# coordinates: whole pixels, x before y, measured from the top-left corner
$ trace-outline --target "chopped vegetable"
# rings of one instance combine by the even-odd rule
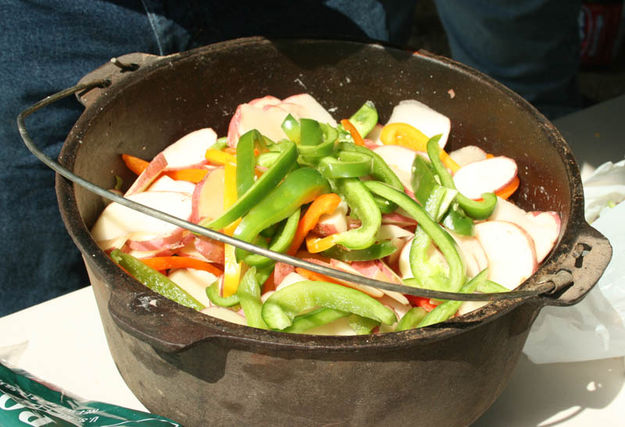
[[[227,296],[221,296],[219,286],[219,281],[217,280],[211,285],[206,288],[206,294],[211,303],[218,306],[223,307],[232,307],[239,304],[240,302],[238,294],[234,294]]]
[[[387,145],[398,145],[406,147],[416,151],[426,152],[429,138],[419,130],[408,124],[404,123],[391,123],[384,127],[380,136],[380,140]],[[453,172],[457,171],[461,167],[441,148],[439,156],[443,164]]]
[[[221,276],[224,272],[212,264],[208,262],[193,258],[180,256],[165,256],[163,257],[156,257],[140,259],[143,263],[156,270],[161,271],[171,269],[190,268],[198,270],[208,271],[216,276]]]
[[[413,287],[465,293],[480,292],[495,293],[514,288],[531,274],[554,246],[562,223],[556,212],[527,212],[506,201],[520,186],[516,162],[504,156],[493,157],[478,147],[451,152],[462,168],[442,149],[452,127],[448,118],[416,100],[401,101],[384,128],[378,122],[378,113],[372,101],[367,101],[349,118],[338,123],[311,95],[301,94],[282,100],[268,95],[239,106],[228,128],[228,136],[219,138],[209,127],[188,134],[158,154],[150,162],[125,154],[121,159],[138,177],[125,195],[131,199],[261,247],[300,258],[349,273]],[[111,258],[146,286],[183,305],[199,310],[205,308],[194,296],[211,305],[202,312],[256,328],[295,333],[375,334],[430,326],[462,313],[461,301],[438,301],[384,290],[334,278],[196,236],[179,228],[112,203],[105,209],[91,231],[100,246],[111,253]],[[516,241],[501,236],[504,232],[517,237]]]
[[[497,199],[494,193],[486,193],[482,194],[482,201],[478,201],[472,200],[459,193],[456,196],[456,200],[460,206],[468,215],[475,219],[487,219],[496,207]],[[438,154],[441,150],[437,141],[437,137],[433,137],[427,144],[427,151],[431,162],[443,185],[454,190],[455,186],[453,179],[440,160]]]
[[[184,169],[167,171],[166,173],[171,179],[177,180],[188,181],[194,183],[198,183],[202,181],[209,172],[207,169],[189,168],[191,169]]]
[[[184,290],[166,276],[145,264],[136,258],[117,249],[111,251],[111,258],[128,272],[136,279],[155,292],[184,306],[198,310],[202,310],[204,306]]]
[[[280,232],[275,234],[273,239],[269,247],[270,250],[277,252],[285,252],[290,246],[295,238],[300,216],[300,210],[296,209],[292,215],[288,217]],[[245,263],[251,266],[261,267],[262,266],[267,266],[273,262],[270,258],[265,257],[255,254],[251,254],[245,258]]]
[[[285,147],[281,154],[272,167],[259,178],[222,216],[208,223],[201,223],[204,227],[215,229],[220,229],[230,224],[247,213],[269,193],[284,177],[288,172],[295,161],[297,153],[296,145],[289,141],[284,141]]]
[[[329,308],[320,308],[298,316],[293,319],[291,326],[283,329],[283,332],[294,333],[302,333],[316,327],[322,326],[349,315],[350,313]]]
[[[263,305],[262,316],[267,325],[271,328],[281,330],[291,326],[296,315],[316,307],[328,308],[352,313],[388,324],[393,324],[396,319],[394,312],[375,299],[354,289],[327,282],[302,281],[286,287],[272,294]]]
[[[381,213],[370,192],[362,182],[354,178],[347,178],[343,179],[338,179],[336,183],[339,193],[341,193],[348,203],[352,210],[352,214],[356,216],[361,222],[360,228],[350,230],[337,234],[333,240],[335,244],[339,244],[349,249],[365,249],[375,243],[375,237],[381,224]]]
[[[248,326],[264,329],[268,329],[261,315],[262,308],[261,293],[261,289],[256,277],[256,267],[251,267],[243,277],[237,291],[241,307],[245,314]]]
[[[297,251],[310,231],[315,227],[322,215],[333,213],[336,209],[341,201],[341,197],[334,193],[327,193],[319,196],[313,201],[304,214],[298,224],[296,232],[288,251],[288,254],[294,255]]]
[[[374,128],[378,122],[378,113],[373,102],[371,101],[367,101],[348,119],[349,126],[353,127],[357,135],[363,138],[367,136]],[[354,137],[354,132],[343,124],[345,120],[342,120],[341,123],[345,129],[349,131],[352,137]],[[353,142],[359,145],[365,145],[356,143],[356,137]]]
[[[342,121],[341,119],[341,124],[350,134],[355,144],[360,146],[364,146],[365,144],[363,139],[361,135],[354,125],[347,119],[343,119]]]
[[[126,154],[122,154],[121,156],[127,168],[135,174],[139,175],[149,166],[149,162],[144,160],[137,157]]]
[[[327,182],[315,169],[304,167],[295,170],[289,174],[280,185],[268,194],[244,216],[241,222],[232,235],[244,241],[252,242],[262,230],[286,218],[303,205],[309,203],[322,194],[329,190]],[[239,260],[244,258],[244,251],[237,250]]]
[[[401,318],[397,325],[395,329],[397,331],[401,331],[405,330],[412,329],[418,326],[421,321],[426,317],[427,311],[420,307],[413,307]]]

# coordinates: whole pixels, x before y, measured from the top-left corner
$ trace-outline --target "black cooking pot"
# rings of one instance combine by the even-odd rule
[[[612,254],[608,241],[584,221],[582,188],[578,169],[570,149],[553,125],[520,97],[484,75],[452,61],[425,52],[413,53],[372,45],[347,42],[303,40],[276,41],[254,38],[226,42],[167,57],[130,54],[89,74],[85,80],[108,79],[112,84],[80,94],[87,108],[67,138],[60,157],[68,169],[105,188],[111,187],[116,175],[132,180],[119,158],[122,152],[148,159],[186,133],[210,125],[222,136],[238,104],[269,94],[281,97],[308,91],[338,118],[347,117],[369,98],[375,102],[383,122],[401,99],[416,98],[451,118],[450,150],[474,143],[491,153],[508,155],[518,162],[521,185],[513,201],[526,210],[555,210],[563,221],[557,247],[521,289],[531,290],[548,281],[554,282],[555,292],[530,298],[494,302],[474,312],[427,328],[377,335],[352,337],[296,335],[254,329],[222,321],[181,306],[154,293],[120,270],[95,243],[88,232],[104,206],[102,199],[58,176],[56,184],[59,204],[67,229],[84,256],[113,358],[128,386],[148,409],[188,425],[252,424],[257,425],[377,424],[392,425],[466,425],[477,419],[503,390],[515,366],[532,322],[543,305],[574,305],[594,286]]]

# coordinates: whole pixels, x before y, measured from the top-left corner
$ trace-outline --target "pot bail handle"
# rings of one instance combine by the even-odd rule
[[[541,282],[552,282],[555,286],[553,292],[542,297],[546,305],[557,306],[567,306],[575,304],[582,300],[585,296],[594,286],[600,278],[612,257],[612,247],[607,238],[583,220],[579,224],[571,226],[577,226],[580,230],[574,240],[569,244],[570,250],[559,258],[553,263],[557,268],[556,272],[544,278]]]

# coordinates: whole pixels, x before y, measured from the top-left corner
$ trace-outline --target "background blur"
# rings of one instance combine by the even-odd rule
[[[579,73],[579,85],[587,107],[599,102],[608,100],[625,93],[625,44],[623,40],[625,36],[625,0],[588,0],[584,2],[580,23],[580,34],[582,41],[582,67]],[[415,13],[409,47],[416,49],[423,49],[446,56],[450,56],[450,50],[445,33],[432,0],[419,0]]]

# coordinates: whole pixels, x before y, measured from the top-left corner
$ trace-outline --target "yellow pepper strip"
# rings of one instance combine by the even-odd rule
[[[216,164],[224,165],[229,164],[236,166],[236,156],[230,153],[219,150],[212,149],[208,149],[205,154],[205,158],[210,162]]]
[[[239,284],[241,272],[241,263],[237,263],[234,246],[226,244],[224,247],[224,274],[222,296],[227,297],[236,293]],[[235,203],[237,199],[236,176],[236,163],[226,162],[224,164],[224,210],[226,210]],[[240,219],[225,228],[224,233],[230,235],[234,232],[240,221]],[[217,151],[215,150],[207,150],[207,158],[208,156],[208,151]],[[228,154],[221,152],[219,153]]]
[[[212,149],[208,149],[205,154],[206,160],[213,164],[225,165],[229,164],[232,166],[236,167],[236,156],[228,152]],[[255,174],[257,177],[263,174],[265,172],[257,167],[255,170]]]
[[[416,151],[427,152],[427,143],[430,138],[414,127],[405,123],[392,123],[384,126],[380,135],[380,139],[384,145],[399,145]],[[440,158],[444,165],[454,173],[461,167],[443,150],[440,150]]]
[[[333,234],[323,238],[320,238],[310,235],[306,238],[306,246],[309,253],[318,253],[326,250],[336,245],[335,238],[338,234]]]

